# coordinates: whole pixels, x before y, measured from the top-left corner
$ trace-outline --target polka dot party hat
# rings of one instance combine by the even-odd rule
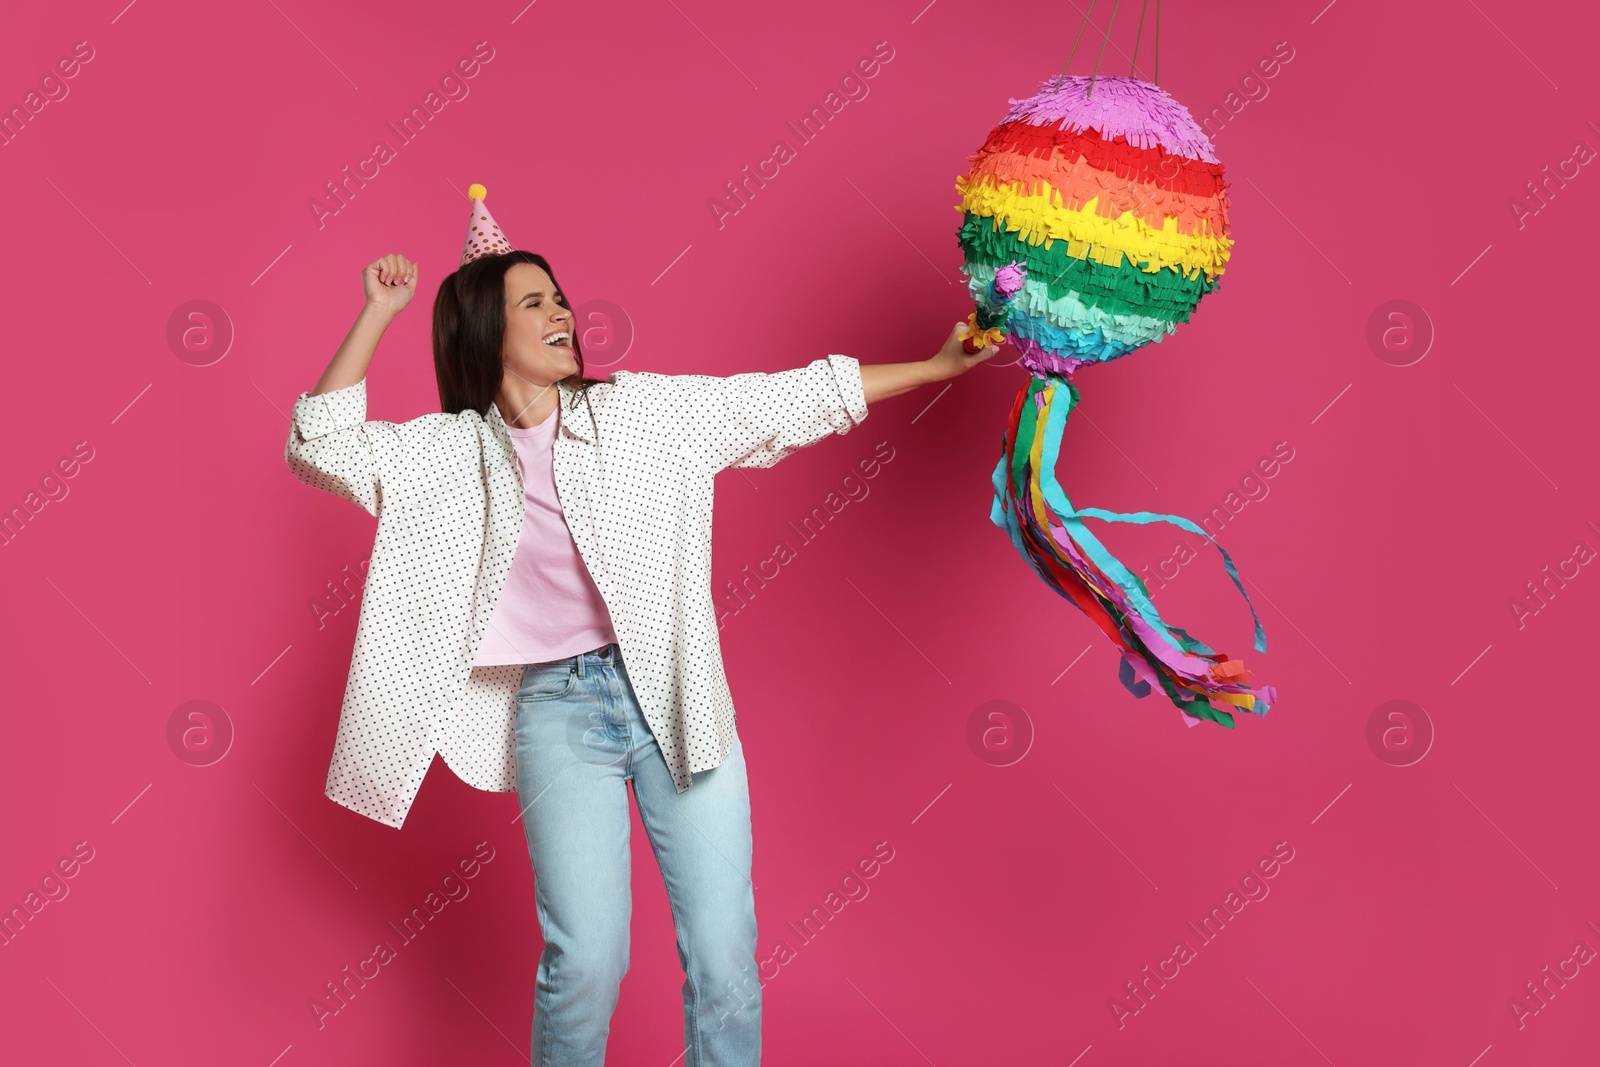
[[[461,264],[464,265],[480,257],[500,254],[511,251],[512,247],[485,205],[486,189],[483,185],[474,183],[469,187],[468,196],[473,201]]]

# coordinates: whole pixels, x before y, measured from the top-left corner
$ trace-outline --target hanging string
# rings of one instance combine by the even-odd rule
[[[1062,67],[1061,79],[1065,79],[1073,57],[1085,30],[1088,24],[1097,0],[1090,0],[1088,11],[1084,14],[1084,19],[1066,62]]]
[[[1142,32],[1142,26],[1145,19],[1145,14],[1150,0],[1143,0],[1132,57],[1131,56],[1129,78],[1134,77],[1136,72],[1136,63]]]
[[[1092,13],[1099,0],[1090,0],[1069,54],[1060,74],[1056,80],[1058,87],[1064,82],[1086,29],[1092,20]],[[1135,77],[1137,70],[1137,58],[1142,40],[1142,31],[1150,0],[1143,0],[1130,65],[1129,77]],[[1114,0],[1110,21],[1107,25],[1100,52],[1085,97],[1092,96],[1093,85],[1109,39],[1120,0]],[[1156,0],[1154,40],[1154,53],[1151,82],[1159,85],[1159,45],[1161,0]]]
[[[1120,0],[1114,0],[1112,11],[1102,42],[1102,47],[1096,62],[1086,94],[1086,99],[1091,96],[1100,63],[1103,59],[1105,50],[1110,38]]]

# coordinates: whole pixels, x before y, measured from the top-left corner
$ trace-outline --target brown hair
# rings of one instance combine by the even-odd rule
[[[514,249],[502,254],[484,256],[465,264],[444,279],[434,300],[432,337],[435,369],[442,411],[455,415],[470,409],[485,417],[500,388],[504,374],[503,351],[505,328],[505,273],[516,263],[531,263],[547,272],[555,286],[557,303],[570,309],[566,296],[544,256]],[[578,371],[564,380],[583,391],[587,403],[589,386],[605,381],[585,377],[578,328],[574,321],[572,346],[578,360]]]

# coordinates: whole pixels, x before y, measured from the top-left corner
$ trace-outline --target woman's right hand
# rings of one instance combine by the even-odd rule
[[[367,307],[390,316],[398,314],[410,301],[416,292],[417,264],[399,254],[390,254],[380,258],[364,268],[362,275]]]

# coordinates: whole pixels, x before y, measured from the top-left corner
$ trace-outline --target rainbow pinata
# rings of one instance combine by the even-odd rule
[[[982,310],[992,304],[996,273],[1016,264],[1026,277],[1009,306],[1005,324],[1030,376],[1013,404],[1001,459],[992,476],[995,494],[991,517],[1045,581],[1093,620],[1122,650],[1120,681],[1137,697],[1158,684],[1191,726],[1205,719],[1232,727],[1232,715],[1211,703],[1264,715],[1277,696],[1271,686],[1253,690],[1245,667],[1161,620],[1142,581],[1107,551],[1082,522],[1086,518],[1135,523],[1168,522],[1212,540],[1202,528],[1178,516],[1074,508],[1053,474],[1065,421],[1080,397],[1071,377],[1082,366],[1110,361],[1171,334],[1218,283],[1231,251],[1223,170],[1209,141],[1185,108],[1156,85],[1136,77],[1050,77],[1035,96],[1015,101],[957,182],[962,220],[958,233],[972,296]],[[1229,576],[1250,604],[1230,556],[1218,545]],[[1265,633],[1252,605],[1256,651],[1265,652]]]

